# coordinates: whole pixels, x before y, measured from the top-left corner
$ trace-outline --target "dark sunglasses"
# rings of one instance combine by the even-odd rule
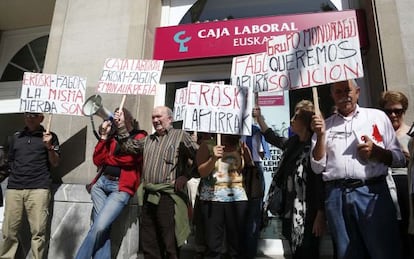
[[[403,114],[404,110],[402,109],[384,109],[383,111],[388,115],[392,115],[392,113],[393,113],[398,116],[401,116]]]
[[[40,116],[40,114],[25,113],[24,116],[27,118],[36,118]]]

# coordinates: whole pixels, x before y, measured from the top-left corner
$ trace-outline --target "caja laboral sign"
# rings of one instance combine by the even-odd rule
[[[232,56],[264,52],[266,47],[266,43],[271,37],[291,32],[303,30],[308,28],[338,20],[349,19],[355,23],[359,30],[360,46],[363,48],[367,46],[364,18],[362,11],[356,10],[349,10],[345,11],[312,13],[288,15],[237,19],[223,21],[219,21],[180,25],[176,26],[160,27],[156,28],[153,58],[166,61],[192,59],[209,57]],[[345,31],[352,28],[343,27],[341,29]]]

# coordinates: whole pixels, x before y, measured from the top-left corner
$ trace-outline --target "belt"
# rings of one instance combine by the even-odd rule
[[[328,185],[334,185],[335,187],[348,188],[356,188],[364,186],[366,186],[378,183],[383,182],[385,181],[386,175],[379,175],[381,176],[374,177],[367,179],[359,179],[345,178],[328,181],[325,183]]]
[[[109,180],[114,181],[118,181],[119,179],[119,177],[110,175],[108,174],[104,174],[105,177]]]

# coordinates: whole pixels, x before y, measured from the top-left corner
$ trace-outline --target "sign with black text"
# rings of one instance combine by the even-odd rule
[[[85,101],[86,79],[78,76],[71,76],[50,74],[25,72],[23,77],[20,104],[20,112],[45,113],[75,115],[83,116],[82,107]]]
[[[187,86],[185,96],[186,114],[183,120],[183,130],[190,131],[243,135],[251,135],[252,115],[251,117],[252,107],[252,92],[250,88],[222,84],[212,83],[193,82],[189,81]]]

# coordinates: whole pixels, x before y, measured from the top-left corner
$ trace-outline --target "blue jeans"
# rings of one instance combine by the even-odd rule
[[[93,223],[89,231],[77,253],[76,258],[80,259],[101,258],[99,259],[111,258],[111,253],[110,230],[111,225],[121,212],[130,199],[130,195],[128,193],[119,191],[118,186],[119,182],[110,180],[103,176],[101,176],[91,189],[91,196],[93,204],[92,217]]]
[[[334,184],[326,183],[326,201],[325,205],[327,218],[330,230],[337,248],[338,259],[350,258],[351,259],[367,258],[380,259],[401,259],[401,246],[395,208],[385,181],[386,180],[355,188],[346,188],[337,186]]]

